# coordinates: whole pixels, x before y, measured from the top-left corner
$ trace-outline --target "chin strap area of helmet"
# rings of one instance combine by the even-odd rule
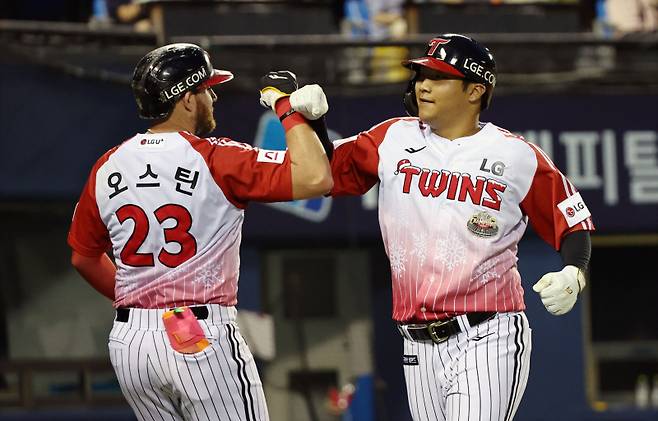
[[[408,115],[413,117],[417,117],[419,112],[417,100],[415,92],[415,83],[418,76],[414,75],[408,84],[403,97],[403,103],[406,111]]]

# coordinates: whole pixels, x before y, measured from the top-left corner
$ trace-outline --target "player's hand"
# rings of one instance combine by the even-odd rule
[[[285,96],[289,96],[298,89],[296,75],[289,71],[284,70],[280,71],[269,72],[261,78],[260,102],[264,107],[273,109],[277,100]]]
[[[546,274],[532,287],[535,292],[539,293],[541,299],[548,312],[556,316],[565,314],[571,310],[576,302],[578,294],[584,288],[586,283],[583,271],[572,265],[568,265],[558,272],[551,272]]]
[[[290,104],[292,109],[302,114],[307,120],[316,120],[322,117],[329,109],[325,93],[320,86],[315,84],[313,85],[307,85],[297,90],[290,95]]]

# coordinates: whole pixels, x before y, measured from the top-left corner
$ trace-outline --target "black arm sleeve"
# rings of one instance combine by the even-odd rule
[[[309,120],[308,122],[311,127],[316,133],[324,149],[326,154],[329,161],[331,161],[333,153],[333,144],[329,138],[325,119],[323,115],[321,118],[314,120]]]
[[[570,233],[563,237],[561,242],[560,253],[564,265],[572,265],[577,267],[587,273],[589,262],[591,255],[591,241],[589,231],[581,231],[583,230]]]

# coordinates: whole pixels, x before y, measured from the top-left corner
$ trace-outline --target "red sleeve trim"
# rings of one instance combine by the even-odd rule
[[[402,120],[416,120],[405,118],[393,118],[380,123],[355,136],[335,141],[333,154],[331,162],[332,174],[334,181],[334,186],[330,194],[331,196],[350,195],[358,195],[366,193],[379,179],[378,173],[379,159],[379,148],[391,126],[395,123]]]
[[[111,246],[111,242],[108,230],[101,218],[96,197],[96,179],[98,171],[109,159],[112,154],[117,150],[120,145],[111,149],[98,159],[92,168],[75,209],[67,239],[68,244],[77,252],[82,255],[89,257],[96,257],[106,252]],[[90,243],[96,243],[91,246]]]
[[[282,151],[285,155],[283,161],[279,163],[275,163],[264,161],[259,162],[258,153],[263,151],[244,143],[234,141],[228,138],[200,138],[185,132],[179,132],[203,158],[215,182],[229,202],[239,209],[245,209],[249,201],[253,200],[263,202],[286,201],[292,200],[292,176],[290,168],[291,162],[288,154]]]
[[[577,189],[573,185],[559,170],[541,148],[529,142],[525,142],[535,154],[537,164],[530,188],[520,204],[522,211],[528,216],[533,227],[538,235],[555,249],[559,250],[562,238],[570,232],[581,230],[591,230],[595,229],[590,217],[570,227],[557,207],[558,203],[577,193]]]
[[[239,209],[245,209],[248,204],[239,200],[223,187],[223,181],[220,173],[217,169],[219,164],[215,160],[215,146],[218,145],[242,147],[250,149],[254,149],[250,145],[238,143],[228,138],[212,138],[206,139],[198,137],[187,132],[179,132],[182,137],[186,139],[195,150],[200,153],[206,163],[215,182],[222,191],[229,202]]]
[[[105,250],[99,250],[94,248],[90,248],[86,247],[77,241],[70,231],[67,238],[67,242],[70,247],[78,253],[86,257],[97,257],[105,253]]]

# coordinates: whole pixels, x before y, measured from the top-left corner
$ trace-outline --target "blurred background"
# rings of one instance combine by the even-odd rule
[[[427,40],[441,32],[469,33],[493,51],[500,71],[491,109],[481,116],[541,146],[580,190],[596,221],[590,282],[574,310],[559,319],[548,314],[530,287],[543,273],[561,268],[560,257],[529,230],[520,245],[519,256],[534,344],[530,379],[516,419],[521,421],[658,420],[658,0],[263,0],[203,1],[1,0],[0,5],[0,349],[0,420],[134,420],[121,394],[108,359],[107,338],[114,314],[111,303],[90,288],[70,266],[66,237],[74,205],[93,163],[103,152],[148,126],[138,118],[129,85],[134,65],[142,55],[161,44],[183,41],[196,43],[209,50],[215,67],[234,71],[236,79],[218,89],[216,134],[270,149],[284,148],[284,134],[275,116],[258,105],[258,78],[269,70],[294,70],[302,84],[318,83],[325,87],[331,108],[326,118],[333,138],[352,135],[388,118],[403,115],[402,94],[409,76],[400,61],[423,53]],[[362,197],[312,200],[269,205],[251,204],[245,218],[239,301],[241,330],[258,360],[272,421],[410,421],[401,363],[402,341],[392,321],[390,274],[377,223],[377,193],[375,189]]]

